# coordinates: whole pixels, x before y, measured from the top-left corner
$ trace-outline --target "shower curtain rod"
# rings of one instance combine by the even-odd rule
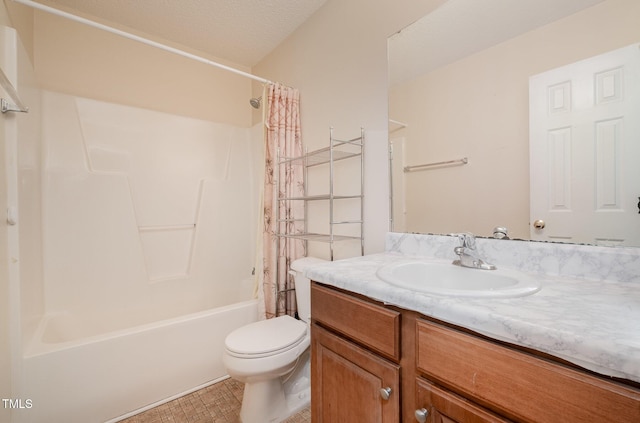
[[[203,63],[226,70],[239,75],[264,83],[272,83],[272,81],[251,74],[210,60],[154,41],[142,37],[75,15],[29,0],[11,0],[13,1],[35,9],[40,10],[103,30],[133,40],[197,61]]]

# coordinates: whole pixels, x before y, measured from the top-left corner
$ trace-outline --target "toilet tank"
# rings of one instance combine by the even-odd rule
[[[298,315],[300,319],[306,322],[310,322],[310,280],[304,276],[306,269],[312,266],[322,263],[326,263],[328,261],[312,257],[305,257],[293,261],[291,265],[291,273],[295,279],[295,289],[297,305]]]

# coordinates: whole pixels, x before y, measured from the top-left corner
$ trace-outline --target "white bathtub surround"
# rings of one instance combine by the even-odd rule
[[[257,301],[253,299],[253,266],[258,208],[255,167],[257,157],[262,162],[261,136],[255,143],[252,129],[238,127],[46,91],[42,93],[42,179],[42,194],[22,182],[20,196],[42,198],[42,272],[38,280],[32,270],[18,281],[21,305],[23,342],[16,343],[16,397],[32,399],[32,409],[15,411],[11,422],[20,423],[58,422],[97,423],[117,418],[148,405],[172,398],[227,375],[221,360],[225,336],[234,329],[257,320]],[[31,215],[21,211],[22,225],[30,230]],[[32,262],[27,254],[19,261]]]
[[[507,240],[477,239],[480,256],[499,267],[508,267],[536,275],[542,283],[542,290],[531,296],[507,299],[476,299],[445,297],[414,292],[387,284],[376,277],[378,267],[409,257],[427,260],[456,259],[453,248],[458,245],[458,238],[444,236],[389,233],[387,237],[386,252],[322,264],[310,268],[305,274],[311,279],[367,296],[376,300],[418,312],[469,329],[496,339],[542,351],[601,374],[640,382],[640,334],[638,327],[640,316],[640,249],[568,245]]]
[[[250,298],[250,294],[239,294],[236,282],[251,275],[253,266],[258,206],[252,157],[258,153],[249,129],[45,91],[43,97],[43,134],[45,146],[44,227],[45,314],[71,311],[77,314],[112,312],[113,316],[154,313],[158,310],[167,310],[166,318],[230,304]],[[187,310],[171,311],[186,304]]]

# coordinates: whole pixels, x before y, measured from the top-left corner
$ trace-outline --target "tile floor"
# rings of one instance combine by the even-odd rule
[[[227,379],[223,381],[209,386],[159,406],[123,420],[119,423],[239,423],[239,414],[243,392],[243,384],[232,379]],[[287,419],[284,423],[311,423],[310,409],[306,409]]]

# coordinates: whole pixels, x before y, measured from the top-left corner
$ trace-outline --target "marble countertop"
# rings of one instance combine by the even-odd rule
[[[529,271],[540,280],[543,289],[532,295],[518,298],[494,299],[459,298],[419,293],[385,283],[376,276],[377,268],[410,257],[426,261],[447,259],[439,254],[425,255],[425,251],[412,250],[410,255],[401,248],[390,247],[386,252],[324,263],[310,267],[304,274],[313,280],[360,294],[382,302],[418,312],[428,316],[472,330],[495,339],[539,350],[601,374],[640,382],[640,284],[627,281],[592,279],[555,272]],[[499,256],[492,263],[500,266]],[[449,244],[443,251],[452,251]],[[636,272],[633,266],[629,272]]]

